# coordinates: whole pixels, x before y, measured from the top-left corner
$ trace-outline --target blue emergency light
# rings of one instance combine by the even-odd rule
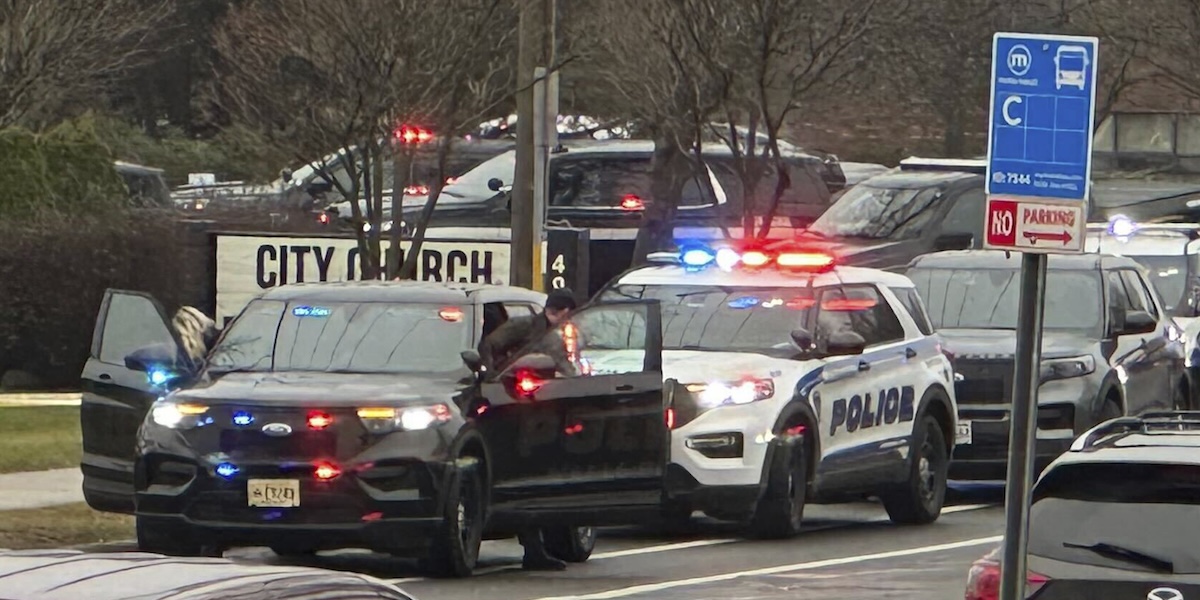
[[[215,470],[216,474],[225,479],[229,479],[237,475],[240,470],[237,466],[231,463],[225,462],[216,466]]]

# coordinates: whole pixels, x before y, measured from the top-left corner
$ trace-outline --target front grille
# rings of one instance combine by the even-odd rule
[[[308,489],[302,489],[299,507],[287,508],[271,508],[249,507],[245,491],[213,491],[200,493],[185,512],[193,520],[204,522],[311,525],[361,522],[366,510],[344,494],[328,494],[313,493]]]
[[[294,433],[285,437],[272,437],[255,430],[225,430],[220,433],[220,449],[235,459],[268,460],[276,460],[290,458],[323,458],[336,456],[336,433],[321,431],[303,431]]]
[[[1009,404],[1011,400],[1013,360],[970,360],[958,359],[956,363],[956,371],[964,379],[955,383],[956,398],[959,404]]]

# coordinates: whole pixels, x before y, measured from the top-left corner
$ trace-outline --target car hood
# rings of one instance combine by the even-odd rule
[[[664,379],[674,379],[682,383],[704,383],[712,381],[736,380],[745,377],[778,377],[784,372],[795,372],[798,367],[803,371],[804,362],[774,357],[752,352],[727,352],[680,350],[665,350],[662,354]],[[635,350],[594,352],[589,358],[594,373],[638,371],[642,366],[642,352]],[[821,361],[808,361],[813,363],[812,367],[819,366]]]
[[[329,404],[336,403],[380,402],[401,404],[432,399],[449,399],[469,384],[469,379],[458,379],[425,375],[386,375],[310,372],[230,373],[173,394],[171,399],[202,401],[235,400],[245,402],[282,403],[309,402]]]
[[[980,329],[940,329],[938,333],[946,346],[959,360],[1012,358],[1015,354],[1016,332],[1012,330]],[[1042,351],[1042,358],[1061,358],[1091,354],[1096,351],[1099,341],[1088,336],[1070,332],[1048,331],[1043,332]]]

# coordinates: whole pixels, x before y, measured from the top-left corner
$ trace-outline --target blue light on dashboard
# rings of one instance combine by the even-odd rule
[[[226,462],[227,463],[222,463],[216,466],[215,471],[221,478],[229,479],[237,475],[240,470],[236,465]]]
[[[252,424],[254,421],[253,415],[246,411],[237,411],[232,415],[232,420],[235,425],[244,426]]]
[[[168,381],[169,377],[169,373],[163,370],[154,370],[149,372],[149,380],[154,385],[162,385]]]
[[[728,307],[736,309],[748,309],[759,305],[760,301],[757,297],[745,296],[728,302]]]
[[[325,317],[331,315],[331,309],[322,307],[298,306],[292,310],[294,316],[301,317]]]
[[[1136,233],[1138,226],[1136,222],[1124,215],[1116,215],[1109,220],[1107,229],[1109,234],[1116,237],[1128,237]]]

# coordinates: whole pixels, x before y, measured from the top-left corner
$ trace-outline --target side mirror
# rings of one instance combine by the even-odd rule
[[[492,178],[487,181],[487,186],[491,191],[499,192],[504,185],[502,180],[498,178]]]
[[[466,366],[473,371],[480,372],[484,370],[484,369],[481,357],[477,351],[473,349],[461,351],[460,356]]]
[[[831,334],[827,340],[826,345],[826,354],[829,356],[845,356],[861,354],[865,350],[866,342],[862,336],[853,332],[845,331]]]
[[[1119,333],[1125,335],[1149,333],[1154,331],[1158,325],[1155,319],[1148,313],[1144,311],[1134,310],[1130,310],[1125,312],[1124,326]]]
[[[973,246],[974,235],[970,233],[947,233],[937,237],[934,242],[934,251],[961,250],[969,249]]]
[[[124,361],[127,368],[131,370],[146,373],[153,384],[158,385],[164,384],[171,380],[192,375],[191,369],[182,362],[177,348],[172,344],[157,344],[137,349],[126,356]]]
[[[814,342],[812,334],[804,328],[798,328],[790,332],[791,341],[803,352],[808,352],[812,350]]]

